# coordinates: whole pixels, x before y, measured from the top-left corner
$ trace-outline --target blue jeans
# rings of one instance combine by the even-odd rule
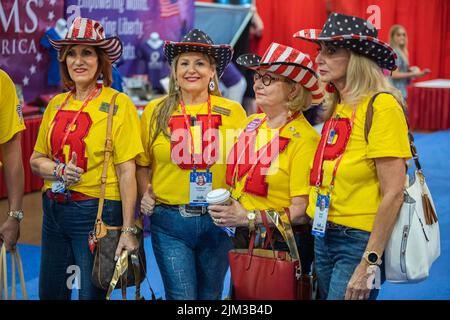
[[[74,275],[79,271],[79,300],[96,300],[105,299],[106,291],[95,287],[91,281],[91,274],[93,266],[94,255],[89,251],[88,240],[89,232],[93,230],[98,208],[98,199],[73,202],[59,203],[43,194],[43,208],[44,212],[42,234],[42,248],[39,285],[39,297],[43,300],[70,300]],[[114,226],[122,225],[122,206],[120,201],[105,200],[104,208],[102,217],[106,224]]]
[[[221,299],[224,280],[229,265],[227,252],[232,248],[232,242],[224,231],[214,225],[209,214],[187,218],[182,216],[176,207],[157,205],[151,218],[151,238],[155,256],[164,284],[166,300],[216,300]]]
[[[331,228],[327,228],[324,238],[318,237],[315,238],[315,261],[318,283],[320,299],[335,300],[344,300],[347,286],[356,268],[360,263],[368,242],[370,236],[369,232],[341,226]],[[368,300],[375,300],[379,293],[379,289],[373,289]],[[384,265],[380,266],[380,284],[384,282]]]

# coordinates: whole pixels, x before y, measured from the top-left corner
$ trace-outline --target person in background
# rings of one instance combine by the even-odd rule
[[[245,111],[239,103],[223,98],[218,89],[218,80],[232,57],[232,48],[228,45],[214,45],[209,36],[200,30],[194,29],[184,36],[181,42],[165,42],[164,52],[171,66],[171,71],[168,95],[150,102],[146,107],[141,119],[141,138],[146,151],[137,158],[138,169],[137,174],[141,204],[141,212],[151,216],[152,245],[164,285],[166,299],[216,300],[221,298],[224,280],[228,267],[228,252],[232,247],[232,243],[226,233],[214,225],[207,211],[206,195],[210,190],[225,187],[225,182],[227,146],[231,144],[239,127],[246,117]],[[207,182],[202,187],[196,184],[196,178],[202,174]]]
[[[22,158],[21,139],[21,132],[25,130],[25,126],[22,111],[22,107],[19,103],[14,83],[6,73],[0,69],[0,168],[3,169],[4,178],[8,194],[8,210],[5,221],[0,226],[0,246],[5,244],[7,252],[14,250],[20,234],[20,222],[23,218],[22,203],[24,188],[24,171]]]
[[[232,61],[227,67],[224,72],[223,76],[221,78],[220,83],[223,87],[222,93],[225,98],[238,102],[242,105],[244,94],[247,88],[247,83],[244,77]]]
[[[30,162],[33,173],[44,179],[42,200],[44,212],[42,234],[42,248],[39,287],[39,298],[45,300],[70,300],[72,290],[67,286],[68,266],[77,265],[80,269],[80,279],[79,300],[96,300],[105,299],[107,292],[94,286],[91,280],[94,257],[95,232],[94,228],[99,202],[106,141],[108,113],[113,96],[117,94],[112,127],[112,156],[108,164],[105,197],[102,219],[109,226],[122,226],[120,239],[115,251],[116,258],[126,249],[129,254],[137,251],[139,244],[136,235],[138,231],[135,225],[134,213],[136,197],[135,157],[143,151],[140,139],[139,120],[136,109],[129,97],[110,88],[112,81],[112,63],[122,55],[122,44],[118,37],[105,38],[103,26],[99,22],[86,18],[76,17],[64,40],[50,41],[59,54],[60,66],[65,87],[72,90],[58,95],[50,101],[43,116],[36,143]],[[103,84],[97,83],[102,73]]]
[[[394,50],[397,55],[396,63],[397,69],[392,71],[391,80],[395,87],[400,90],[405,100],[407,100],[407,87],[411,82],[411,80],[422,77],[432,72],[428,68],[421,70],[418,66],[409,66],[408,36],[407,36],[406,29],[400,25],[393,25],[390,30],[389,35],[389,41],[390,45]]]
[[[382,256],[394,226],[403,198],[403,189],[405,181],[405,163],[411,156],[406,119],[401,105],[403,101],[400,91],[393,87],[383,74],[382,69],[395,70],[395,53],[389,45],[378,39],[377,30],[369,21],[356,17],[332,12],[321,30],[309,29],[299,31],[293,36],[319,44],[316,62],[320,79],[328,85],[324,106],[328,112],[321,139],[315,156],[310,178],[311,189],[307,214],[314,219],[313,230],[315,236],[315,263],[319,286],[320,299],[337,300],[347,299],[354,300],[376,299],[380,288],[373,286],[370,280],[379,278],[379,285],[383,280]],[[373,122],[366,142],[365,133],[366,114],[370,98],[379,93],[373,104]],[[319,208],[325,199],[325,211]]]

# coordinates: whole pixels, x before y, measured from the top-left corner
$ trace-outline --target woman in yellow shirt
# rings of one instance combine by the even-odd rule
[[[405,160],[411,157],[406,120],[401,106],[402,94],[390,84],[381,69],[395,70],[395,53],[391,47],[377,38],[377,29],[367,21],[360,18],[332,12],[322,30],[309,29],[300,31],[293,36],[318,43],[320,47],[316,61],[321,80],[327,83],[329,93],[325,101],[328,117],[322,131],[322,137],[316,153],[310,179],[312,187],[307,212],[314,222],[316,268],[319,282],[319,290],[321,299],[376,299],[379,289],[369,284],[374,278],[379,280],[379,274],[373,272],[383,270],[382,255],[396,220],[397,214],[402,203],[405,178]],[[378,95],[374,101],[372,125],[366,142],[365,134],[366,114],[369,102],[374,95],[382,92],[389,92]]]
[[[225,180],[227,146],[232,143],[236,131],[245,118],[245,111],[239,103],[221,97],[218,87],[218,80],[232,56],[232,48],[227,45],[214,45],[209,36],[200,30],[193,29],[179,42],[165,42],[164,52],[172,67],[168,95],[151,102],[145,109],[141,119],[141,136],[145,151],[137,160],[139,189],[141,197],[141,212],[151,215],[152,244],[164,284],[166,299],[215,300],[221,298],[224,280],[228,267],[227,252],[233,246],[228,236],[213,224],[207,210],[206,195],[211,189],[222,188],[226,185]]]
[[[30,161],[33,173],[44,178],[42,249],[39,288],[40,299],[50,300],[71,299],[71,290],[66,283],[68,266],[77,265],[80,269],[80,284],[79,299],[94,300],[106,298],[106,291],[95,287],[91,280],[94,257],[94,240],[93,235],[100,195],[102,170],[104,162],[108,112],[112,97],[119,93],[110,87],[112,80],[112,63],[119,58],[122,52],[122,45],[117,37],[106,38],[101,24],[91,19],[76,17],[64,40],[50,41],[58,52],[64,85],[72,91],[57,95],[50,102],[46,109]],[[118,257],[123,249],[131,253],[138,249],[139,244],[135,236],[136,232],[134,213],[136,196],[135,157],[143,151],[140,139],[138,114],[130,98],[123,94],[119,94],[115,102],[112,131],[112,159],[108,164],[103,220],[110,226],[124,226],[115,253]],[[103,85],[96,82],[103,73]]]
[[[308,202],[310,169],[320,136],[304,117],[302,111],[307,109],[310,105],[320,103],[324,94],[323,90],[313,69],[313,64],[309,57],[296,49],[273,42],[262,57],[252,54],[241,55],[238,59],[238,63],[255,71],[254,75],[255,83],[253,87],[257,105],[265,112],[250,116],[243,125],[244,129],[228,157],[227,183],[232,189],[232,206],[214,205],[209,206],[210,213],[216,224],[221,227],[238,227],[236,245],[240,247],[248,244],[249,232],[256,230],[256,226],[262,225],[266,210],[272,209],[278,212],[289,208],[290,220],[292,225],[306,225],[309,220],[305,212]],[[300,257],[303,272],[308,273],[311,268],[313,249],[310,233],[304,233],[308,226],[302,226],[302,232],[297,235]],[[268,220],[273,228],[273,222],[268,214]],[[283,249],[287,249],[284,243]]]

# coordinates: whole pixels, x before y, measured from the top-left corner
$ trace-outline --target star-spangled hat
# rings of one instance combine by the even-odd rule
[[[118,37],[114,37],[106,38],[103,26],[97,21],[88,18],[77,17],[74,20],[66,35],[65,39],[59,40],[53,40],[49,38],[49,41],[54,48],[59,52],[63,46],[70,45],[77,45],[82,44],[96,46],[104,50],[112,63],[118,59],[119,59],[122,53],[122,43]]]
[[[263,69],[270,72],[286,77],[300,84],[312,93],[312,104],[318,104],[323,100],[324,94],[323,88],[320,84],[317,74],[313,71],[313,63],[307,55],[291,47],[276,43],[271,43],[271,44],[262,57],[255,54],[246,54],[239,56],[236,62],[244,67],[255,70]]]
[[[386,43],[378,39],[378,31],[371,23],[358,17],[335,13],[331,13],[328,18],[322,29],[306,29],[299,31],[292,36],[317,43],[324,41],[338,47],[343,47],[362,55],[376,62],[379,67],[390,70],[394,70],[397,68],[395,61],[397,57],[393,49]]]
[[[207,54],[215,59],[218,78],[219,76],[219,79],[228,64],[231,60],[233,55],[233,50],[231,46],[223,44],[215,45],[209,36],[204,32],[198,29],[193,29],[183,37],[181,42],[165,41],[164,49],[164,53],[170,65],[175,57],[182,53],[191,52],[199,52]]]

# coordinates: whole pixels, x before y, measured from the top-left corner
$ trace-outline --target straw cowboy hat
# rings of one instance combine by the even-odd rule
[[[236,62],[240,65],[250,69],[257,70],[262,69],[288,78],[300,84],[312,93],[312,104],[319,104],[323,101],[324,93],[323,88],[320,84],[317,74],[313,71],[313,63],[307,55],[291,47],[276,43],[272,43],[262,57],[255,54],[245,54],[240,56]]]
[[[197,29],[193,29],[183,37],[181,42],[165,41],[164,49],[164,53],[169,63],[172,64],[173,59],[181,53],[192,52],[198,52],[207,54],[215,59],[218,78],[220,77],[228,64],[231,60],[233,55],[233,50],[231,46],[222,44],[220,45],[215,45],[209,36],[204,32]]]
[[[68,45],[78,45],[82,44],[86,45],[97,46],[105,51],[112,63],[119,59],[122,53],[122,43],[118,37],[114,37],[106,38],[105,35],[103,26],[97,21],[88,18],[77,17],[74,20],[66,35],[65,39],[59,40],[53,40],[49,38],[51,45],[59,52],[62,47]]]
[[[378,31],[371,23],[358,17],[335,13],[329,15],[327,21],[321,30],[317,29],[305,29],[297,32],[292,36],[317,43],[324,42],[329,43],[337,47],[343,47],[362,55],[376,62],[379,67],[393,71],[397,68],[395,61],[397,57],[393,49],[386,43],[378,39]]]

